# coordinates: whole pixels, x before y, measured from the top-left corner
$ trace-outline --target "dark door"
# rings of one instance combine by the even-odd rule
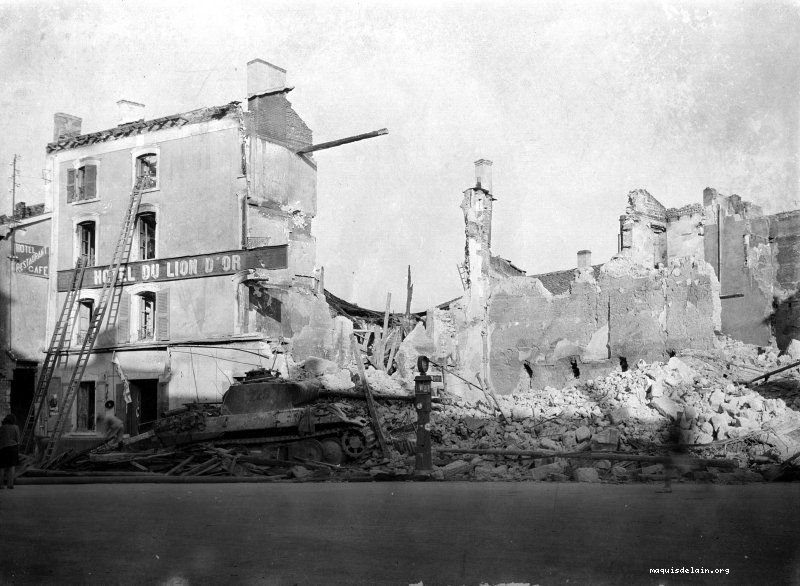
[[[130,379],[131,402],[127,407],[126,427],[128,433],[132,436],[145,432],[151,429],[157,418],[158,408],[158,379]]]
[[[13,371],[13,379],[11,382],[11,394],[10,398],[11,412],[15,415],[17,422],[21,430],[23,428],[32,402],[35,386],[35,380],[36,370],[33,368],[15,368]]]

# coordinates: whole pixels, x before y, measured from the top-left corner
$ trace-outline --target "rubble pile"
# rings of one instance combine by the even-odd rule
[[[589,482],[663,479],[667,477],[725,481],[758,481],[783,476],[793,455],[800,453],[800,368],[791,352],[784,354],[721,337],[713,350],[684,350],[665,362],[640,363],[593,380],[576,379],[569,387],[536,389],[474,401],[448,394],[435,397],[430,420],[435,479],[494,480],[571,480]],[[29,475],[80,475],[232,476],[274,481],[405,479],[414,477],[416,418],[415,403],[394,377],[368,366],[366,376],[388,446],[384,454],[372,434],[374,422],[365,428],[364,449],[336,464],[326,463],[317,448],[305,446],[302,430],[295,445],[281,451],[255,440],[221,439],[168,447],[157,443],[146,450],[96,450],[67,459],[60,471],[30,471]],[[372,420],[353,364],[349,369],[327,360],[312,358],[290,368],[293,381],[305,381],[305,389],[324,388],[313,408],[319,418],[332,407],[344,417]],[[785,365],[790,369],[755,388],[743,383]],[[182,417],[199,416],[191,409]]]
[[[502,414],[494,413],[488,402],[470,403],[460,399],[447,400],[432,416],[434,449],[521,450],[562,453],[611,451],[635,454],[664,455],[685,452],[696,457],[733,459],[739,466],[734,478],[745,480],[761,480],[760,473],[800,451],[800,384],[795,370],[786,379],[794,382],[795,392],[785,400],[747,387],[738,382],[791,362],[792,357],[722,338],[714,351],[686,351],[664,363],[640,363],[627,371],[617,370],[602,379],[579,381],[564,389],[547,388],[497,397]],[[663,478],[664,464],[641,465],[631,462],[576,458],[469,456],[441,453],[437,476],[510,480],[531,479],[620,480],[637,476],[643,478]],[[384,419],[389,429],[403,429],[414,419],[413,406],[394,404],[384,407]],[[706,470],[680,470],[693,478],[707,478]],[[731,479],[726,473],[711,472],[713,476]]]

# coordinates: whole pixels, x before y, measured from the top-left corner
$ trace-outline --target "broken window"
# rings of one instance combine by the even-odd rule
[[[153,153],[148,153],[136,157],[135,164],[135,173],[137,182],[140,187],[144,189],[153,189],[157,187],[157,154]]]
[[[247,281],[240,285],[240,314],[242,322],[242,331],[247,333],[256,332],[277,336],[290,334],[285,332],[282,318],[283,306],[281,299],[282,291],[274,288],[268,288],[257,281]]]
[[[96,223],[93,221],[85,221],[78,224],[76,236],[77,240],[77,251],[79,256],[83,258],[85,266],[95,266],[96,262],[96,251],[95,247],[96,237]]]
[[[67,170],[67,183],[66,187],[68,203],[79,201],[95,199],[97,196],[96,182],[97,174],[97,166],[93,164],[87,164],[80,167]]]
[[[154,340],[154,325],[156,306],[156,297],[154,292],[144,292],[139,295],[139,317],[138,340]]]
[[[76,421],[76,431],[94,431],[95,427],[95,381],[82,381],[78,389],[77,396]]]
[[[137,215],[138,260],[148,260],[156,258],[156,216],[154,212],[147,212]]]
[[[91,299],[81,299],[78,310],[77,329],[77,344],[81,345],[84,341],[92,320],[94,301]]]

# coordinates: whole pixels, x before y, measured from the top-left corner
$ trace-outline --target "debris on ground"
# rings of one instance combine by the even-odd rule
[[[501,418],[489,400],[472,401],[443,394],[434,402],[430,425],[435,467],[431,478],[441,480],[506,480],[604,482],[657,481],[668,479],[728,482],[748,482],[797,478],[800,448],[800,368],[792,368],[759,385],[746,386],[743,381],[792,363],[792,357],[722,337],[712,351],[684,350],[665,362],[641,363],[593,380],[579,380],[564,389],[546,388],[495,397],[508,419]],[[314,400],[304,407],[293,407],[283,434],[274,439],[240,433],[215,437],[212,432],[233,405],[266,405],[266,395],[228,400],[228,406],[183,411],[159,423],[160,430],[150,435],[150,443],[130,444],[124,451],[87,453],[62,460],[58,470],[29,469],[28,475],[105,474],[188,476],[257,476],[277,481],[410,479],[414,477],[416,411],[401,386],[384,371],[369,367],[365,372],[377,413],[370,416],[357,368],[343,369],[333,362],[315,358],[298,365],[295,373],[304,383],[281,383]],[[382,456],[376,437],[375,424],[389,442]],[[316,429],[301,416],[303,410],[318,418]],[[257,421],[261,413],[244,413],[248,422]],[[276,381],[260,378],[263,391]],[[322,420],[330,423],[330,431],[320,433]],[[470,450],[482,453],[454,453],[447,450]],[[203,433],[196,427],[202,419]]]

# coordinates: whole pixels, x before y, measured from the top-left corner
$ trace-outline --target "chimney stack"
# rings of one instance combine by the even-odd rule
[[[591,267],[591,250],[580,250],[577,254],[577,269],[587,269]]]
[[[143,104],[123,99],[117,102],[118,108],[119,120],[118,125],[122,125],[143,120],[144,120],[144,115],[145,105]]]
[[[253,59],[247,63],[247,98],[255,96],[282,90],[286,88],[286,70],[261,59]]]
[[[475,162],[475,167],[476,187],[480,188],[489,193],[492,191],[492,169],[491,171],[492,161],[484,159],[481,159]]]
[[[57,142],[66,138],[69,138],[77,136],[81,134],[81,127],[82,119],[78,117],[63,113],[54,113],[54,129],[53,142]]]

